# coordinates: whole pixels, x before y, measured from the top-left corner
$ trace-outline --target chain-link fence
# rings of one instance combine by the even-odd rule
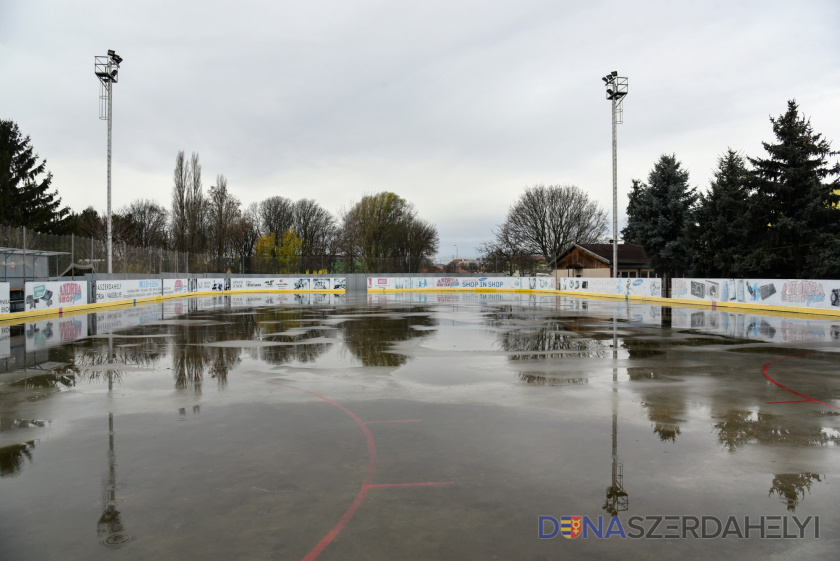
[[[112,243],[112,272],[116,274],[159,274],[163,273],[190,274],[307,274],[400,273],[446,272],[443,267],[436,267],[427,259],[407,258],[364,258],[334,254],[302,255],[276,255],[238,254],[228,251],[216,256],[210,253],[188,252],[158,247],[137,247],[118,240]],[[38,233],[23,227],[0,226],[0,268],[0,282],[11,278],[40,279],[79,275],[87,273],[108,273],[107,244],[104,237],[86,237],[74,235],[54,235]]]
[[[70,235],[56,235],[44,234],[21,227],[0,226],[0,265],[5,269],[0,278],[19,277],[36,278],[70,276],[88,273],[103,273],[108,271],[106,239]],[[221,273],[215,267],[216,260],[205,254],[194,254],[156,247],[137,247],[116,240],[112,245],[112,272],[117,273],[135,274],[184,273]]]

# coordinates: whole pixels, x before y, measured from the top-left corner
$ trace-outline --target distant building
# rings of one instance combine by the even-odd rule
[[[612,277],[613,244],[581,244],[573,243],[550,264],[557,277]],[[628,278],[651,278],[657,276],[651,264],[651,260],[644,252],[641,246],[633,244],[618,244],[618,276]]]

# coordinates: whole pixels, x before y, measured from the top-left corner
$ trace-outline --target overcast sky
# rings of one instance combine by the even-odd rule
[[[201,154],[205,191],[224,173],[233,192],[245,205],[275,195],[313,198],[336,214],[365,195],[388,189],[415,203],[420,216],[438,224],[441,258],[472,256],[526,186],[541,184],[577,184],[611,212],[612,199],[610,106],[600,77],[613,70],[630,79],[623,124],[618,127],[619,219],[623,221],[631,178],[645,178],[661,153],[674,153],[690,173],[692,184],[706,190],[718,158],[729,146],[749,156],[764,155],[761,142],[773,140],[769,117],[785,113],[787,100],[795,98],[815,129],[840,149],[840,2],[799,0],[743,2],[681,1],[430,1],[120,2],[0,0],[0,118],[15,120],[54,174],[54,184],[64,202],[75,210],[106,207],[106,121],[98,121],[98,81],[94,74],[94,56],[113,48],[123,59],[113,102],[113,210],[139,197],[152,198],[169,208],[174,161],[179,150]]]

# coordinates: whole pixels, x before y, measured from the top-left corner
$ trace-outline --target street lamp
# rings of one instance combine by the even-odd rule
[[[618,277],[618,269],[617,242],[618,238],[617,223],[617,124],[623,123],[623,101],[628,92],[628,77],[619,77],[617,71],[613,71],[601,79],[605,82],[607,100],[611,100],[612,114],[612,151],[613,173],[613,277]]]
[[[111,199],[111,171],[112,117],[112,85],[118,82],[118,74],[119,66],[123,59],[112,50],[108,50],[108,54],[104,56],[95,56],[95,75],[100,79],[100,104],[99,119],[108,121],[107,160],[107,272],[112,274],[112,222]]]

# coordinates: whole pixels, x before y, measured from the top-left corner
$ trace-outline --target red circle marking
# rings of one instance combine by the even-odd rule
[[[311,391],[268,380],[264,382],[296,390],[311,395],[328,403],[338,408],[347,414],[364,432],[367,442],[369,460],[365,476],[360,489],[351,505],[331,530],[303,559],[303,561],[314,561],[327,546],[331,543],[353,516],[365,498],[368,489],[372,487],[372,479],[375,471],[376,455],[376,448],[372,434],[364,422],[350,410],[328,398]]]
[[[798,353],[800,354],[790,355],[776,359],[765,364],[762,371],[765,378],[777,386],[793,394],[804,398],[805,402],[812,402],[821,404],[836,409],[840,409],[839,407],[820,401],[791,389],[780,383],[771,377],[768,372],[770,365],[787,359],[802,356],[808,353]],[[810,351],[813,352],[828,352],[826,351]],[[778,403],[785,403],[783,402],[775,402]]]

